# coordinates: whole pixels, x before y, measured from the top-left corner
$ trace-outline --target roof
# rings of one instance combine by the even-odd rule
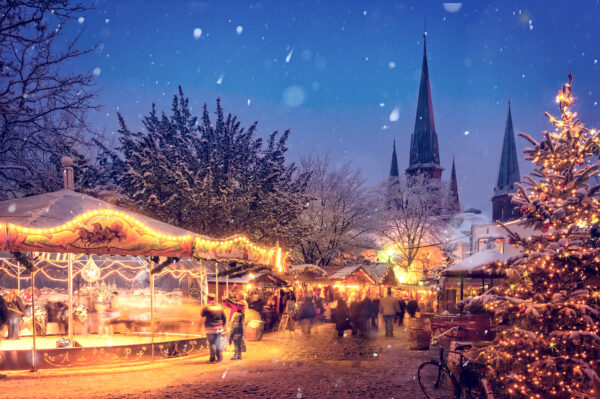
[[[189,235],[193,233],[177,227],[117,206],[85,194],[79,193],[69,190],[59,190],[59,191],[28,197],[4,201],[0,202],[0,220],[7,223],[11,223],[25,227],[42,228],[52,228],[66,223],[83,213],[100,209],[108,209],[123,212],[136,218],[152,229],[166,235],[177,236]]]
[[[362,267],[358,266],[354,265],[356,266],[346,266],[339,269],[329,277],[332,280],[343,280]]]
[[[303,264],[299,265],[294,265],[290,266],[289,270],[290,274],[295,274],[297,275],[308,272],[316,274],[320,276],[328,276],[328,272],[326,271],[322,268],[318,266],[311,264]]]
[[[371,264],[363,266],[363,269],[374,279],[376,283],[381,283],[388,269],[388,264],[386,263],[378,263],[374,264]]]
[[[511,112],[510,103],[509,103],[502,152],[499,169],[497,184],[494,190],[494,196],[506,195],[515,191],[514,183],[520,181],[520,173],[518,163],[518,156],[516,148]]]
[[[485,275],[484,266],[497,262],[501,262],[504,263],[509,257],[506,255],[495,250],[483,250],[472,255],[455,264],[452,265],[445,270],[442,275],[447,277],[458,276],[467,276],[471,277]]]
[[[411,137],[411,143],[409,165],[409,170],[432,164],[431,166],[438,167],[440,163],[439,156],[438,139],[435,127],[430,84],[428,68],[426,48],[426,32],[424,35],[424,46],[422,67],[414,132]]]

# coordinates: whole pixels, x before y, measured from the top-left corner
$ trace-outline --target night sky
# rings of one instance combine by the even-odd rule
[[[448,179],[453,156],[456,160],[462,206],[479,208],[489,215],[498,168],[509,96],[516,132],[524,131],[538,138],[542,130],[550,128],[543,111],[558,112],[554,97],[570,71],[575,74],[574,90],[579,99],[577,109],[587,126],[600,127],[600,35],[597,28],[600,12],[598,1],[477,2],[473,4],[376,1],[239,1],[99,1],[95,9],[73,24],[71,31],[83,29],[82,46],[98,45],[97,50],[69,67],[78,70],[95,71],[103,110],[89,115],[96,128],[114,138],[117,127],[117,111],[122,113],[132,128],[141,129],[140,119],[155,101],[160,110],[168,110],[178,85],[182,86],[198,115],[205,101],[213,111],[215,99],[220,96],[226,112],[237,114],[244,126],[259,120],[259,133],[264,136],[275,130],[291,129],[289,158],[294,161],[307,154],[328,154],[335,163],[349,162],[363,170],[369,184],[375,186],[389,175],[392,141],[396,138],[400,168],[407,168],[410,136],[413,132],[423,47],[423,30],[425,21],[434,113],[444,179]],[[521,171],[531,169],[520,157]],[[526,145],[522,139],[516,139],[519,151]]]

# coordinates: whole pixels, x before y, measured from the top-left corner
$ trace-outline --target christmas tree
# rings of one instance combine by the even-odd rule
[[[600,364],[600,293],[598,277],[600,254],[593,232],[599,216],[598,194],[600,187],[596,182],[600,163],[596,162],[600,143],[598,131],[585,128],[571,108],[577,99],[572,96],[572,75],[559,92],[557,98],[561,113],[559,120],[546,113],[555,130],[551,132],[544,132],[540,142],[525,134],[519,134],[531,143],[533,147],[525,149],[526,159],[534,163],[534,169],[530,176],[525,176],[511,200],[524,216],[522,223],[535,228],[539,233],[529,237],[522,237],[506,227],[515,245],[523,248],[522,254],[511,259],[499,268],[507,277],[505,283],[492,289],[477,299],[494,315],[497,325],[497,338],[480,353],[479,359],[485,363],[490,377],[500,397],[546,398],[598,398]]]

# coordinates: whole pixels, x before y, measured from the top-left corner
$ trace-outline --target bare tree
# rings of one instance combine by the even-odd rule
[[[429,254],[424,253],[423,248],[434,246],[443,241],[444,218],[439,216],[442,211],[446,188],[443,182],[419,176],[415,177],[400,177],[385,183],[380,190],[380,204],[378,216],[380,222],[379,233],[390,241],[399,255],[398,264],[408,271],[413,270],[417,263],[425,264],[429,262]]]
[[[80,74],[65,71],[66,64],[92,50],[78,50],[77,43],[81,33],[72,39],[64,37],[63,33],[66,26],[88,10],[86,6],[65,0],[13,0],[0,2],[0,198],[7,198],[56,189],[61,180],[56,175],[56,166],[62,155],[80,155],[79,150],[87,145],[86,133],[91,131],[86,121],[86,111],[96,108],[93,102],[96,93],[90,89],[95,84],[91,73]]]
[[[336,168],[332,167],[327,156],[320,158],[306,157],[301,162],[301,172],[310,174],[307,191],[311,199],[300,219],[305,232],[296,249],[304,262],[320,265],[327,265],[343,255],[354,255],[362,250],[372,247],[369,233],[375,232],[374,201],[369,189],[365,185],[365,181],[359,170],[351,168],[348,163]]]

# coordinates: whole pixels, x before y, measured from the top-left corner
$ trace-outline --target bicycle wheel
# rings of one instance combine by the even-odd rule
[[[477,379],[475,384],[471,386],[463,387],[462,392],[461,398],[472,399],[487,399],[487,394],[486,390],[483,385],[481,379]]]
[[[419,384],[423,392],[428,399],[446,399],[452,397],[455,391],[454,385],[450,376],[445,368],[441,367],[439,363],[434,361],[430,361],[422,364],[419,367],[417,376]]]

